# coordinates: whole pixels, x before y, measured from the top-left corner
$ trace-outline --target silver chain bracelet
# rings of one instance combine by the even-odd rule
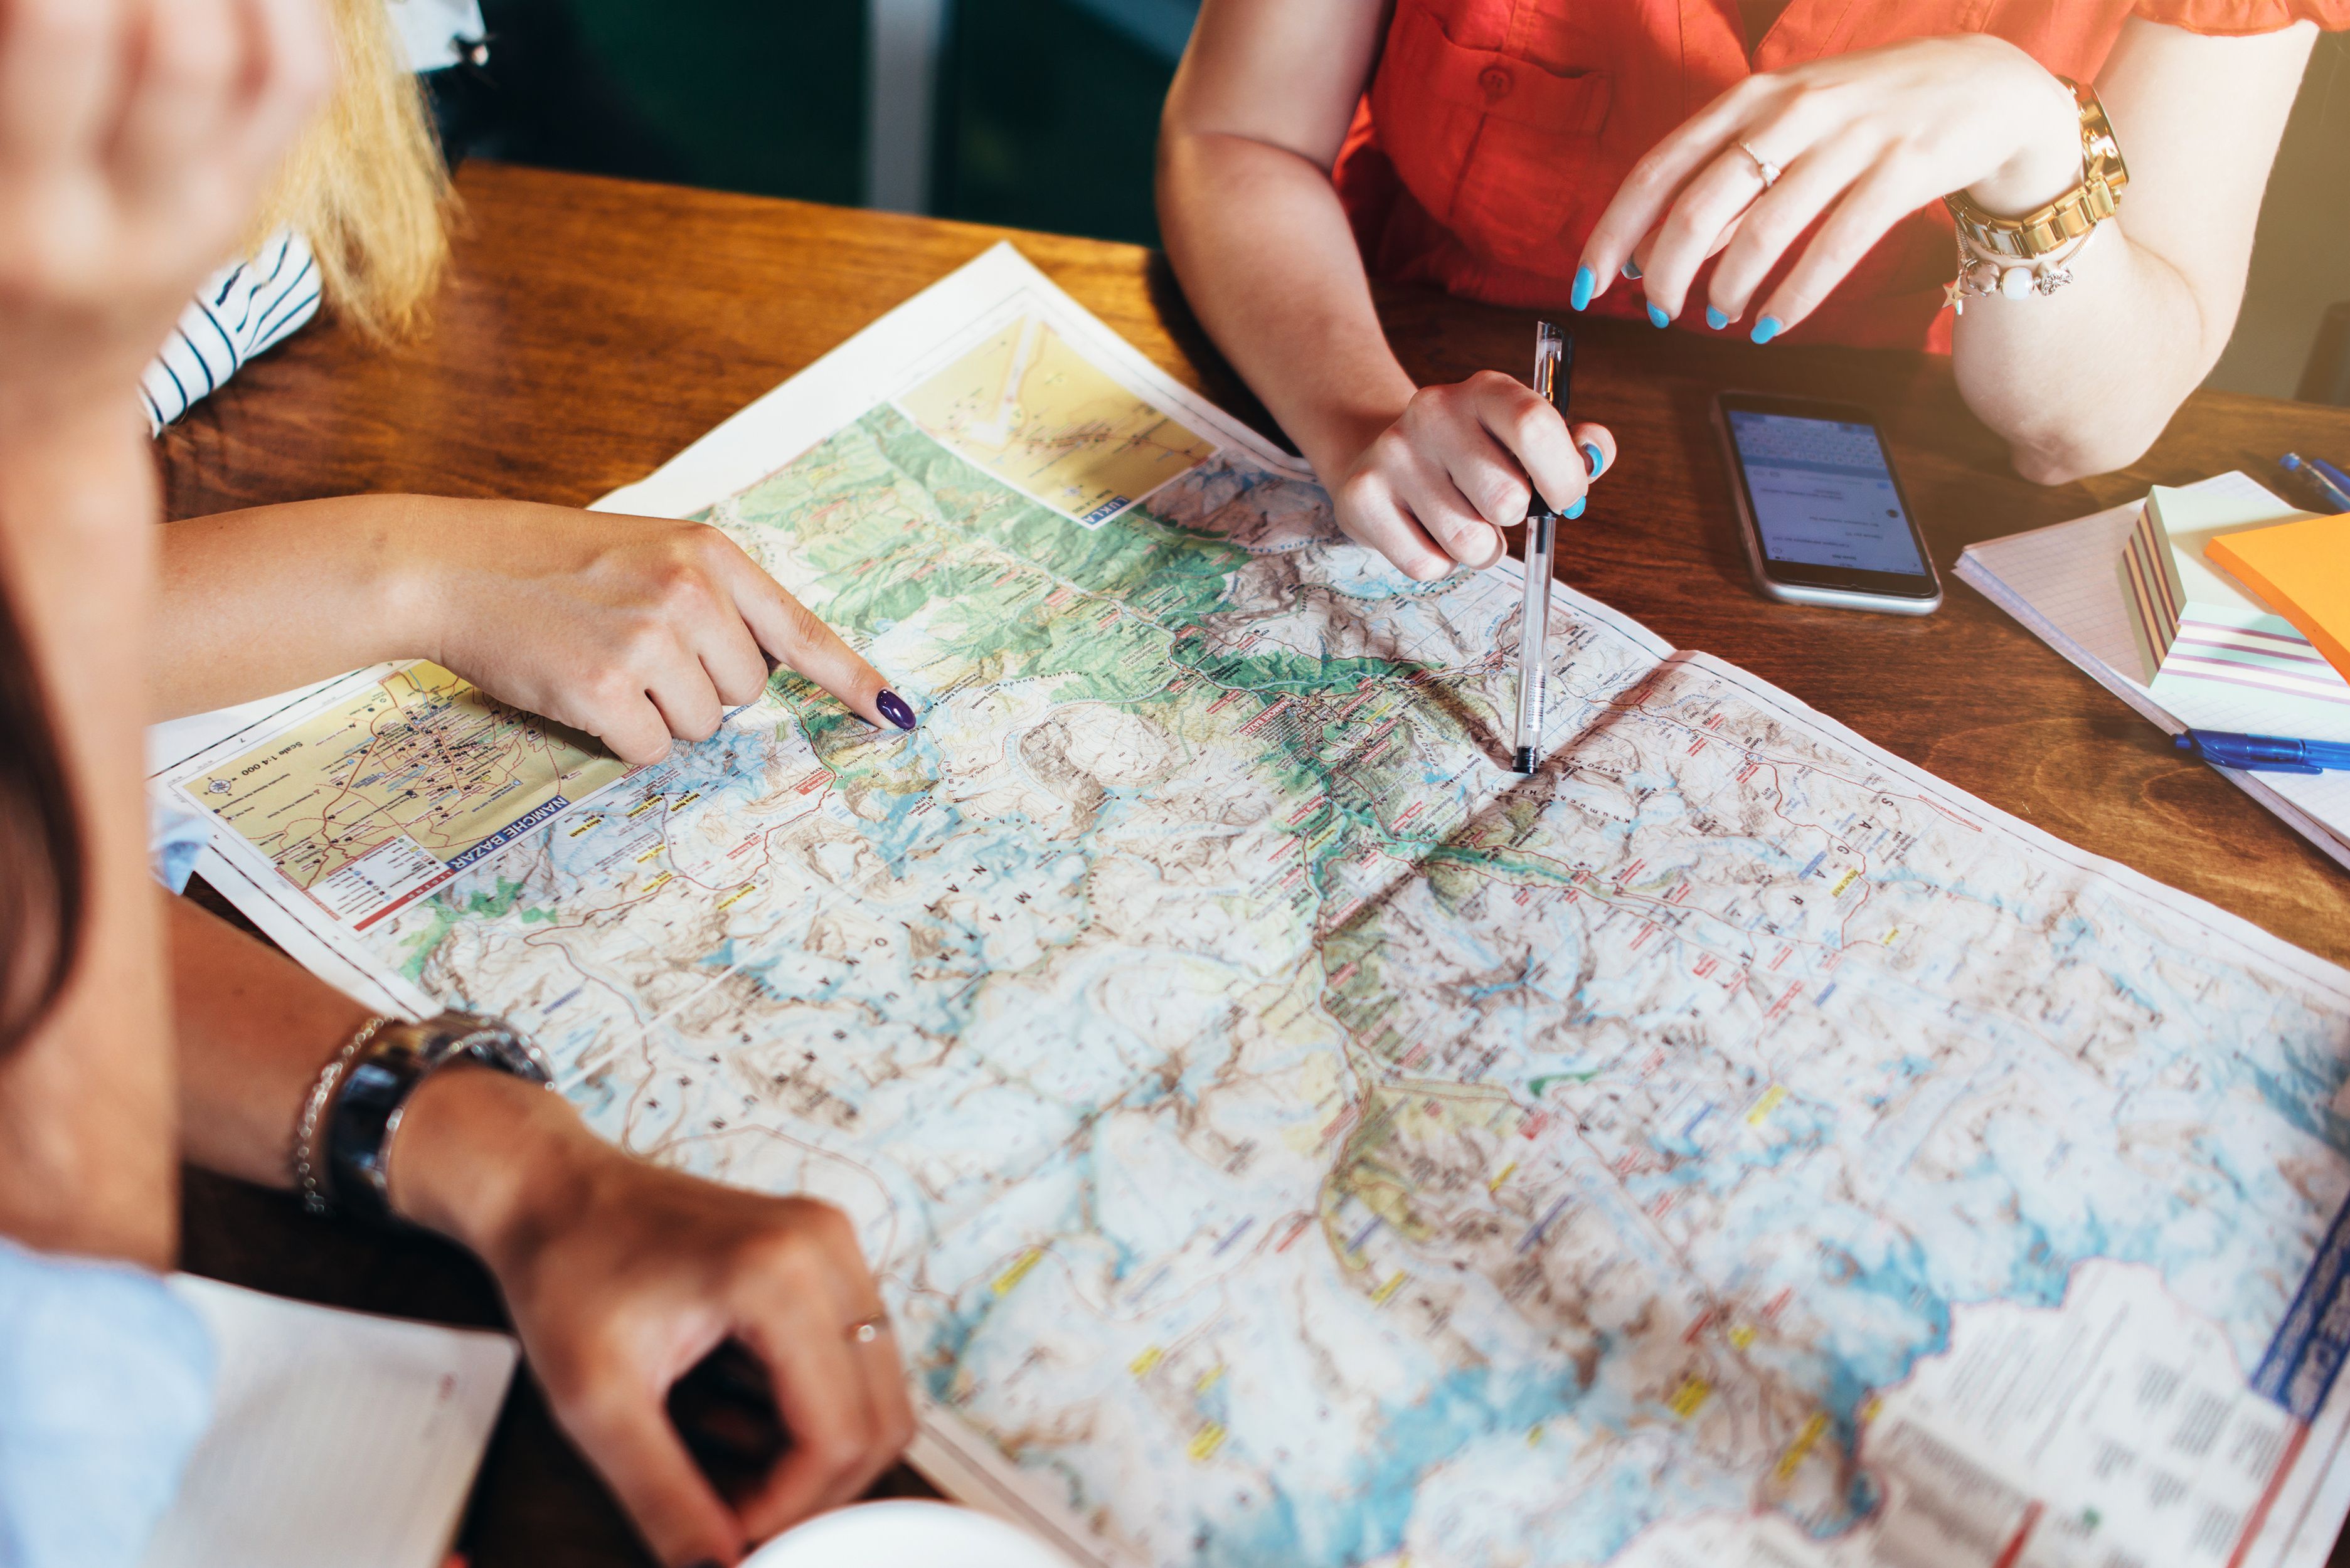
[[[319,1137],[341,1081],[358,1056],[394,1018],[379,1014],[366,1022],[320,1072],[313,1085],[297,1122],[289,1163],[296,1189],[301,1194],[307,1212],[323,1218],[333,1211],[333,1202],[325,1175],[325,1162],[318,1146]]]

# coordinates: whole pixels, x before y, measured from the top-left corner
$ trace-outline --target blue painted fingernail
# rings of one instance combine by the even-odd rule
[[[916,727],[916,719],[912,710],[905,701],[892,691],[884,689],[876,698],[876,706],[885,718],[900,730],[910,732]]]
[[[1580,449],[1586,456],[1589,477],[1596,479],[1606,468],[1606,460],[1600,449],[1594,443],[1584,443]]]
[[[1668,327],[1671,319],[1660,306],[1652,302],[1647,305],[1648,316],[1653,326],[1661,328]]]
[[[1587,306],[1596,288],[1596,275],[1587,265],[1578,266],[1572,284],[1569,304],[1572,309],[1580,312]]]
[[[1560,513],[1563,517],[1569,520],[1577,519],[1582,515],[1586,506],[1587,497],[1579,497]]]
[[[1729,324],[1730,318],[1727,315],[1716,307],[1710,306],[1705,309],[1705,318],[1709,327],[1715,330],[1723,329]]]
[[[1635,260],[1627,259],[1622,265],[1622,275],[1628,279],[1637,280],[1642,277],[1642,272]]]
[[[1776,317],[1765,316],[1757,322],[1751,334],[1752,341],[1757,344],[1768,343],[1783,329],[1783,325]]]

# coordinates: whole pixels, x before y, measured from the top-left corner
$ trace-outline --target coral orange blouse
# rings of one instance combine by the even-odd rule
[[[1975,31],[2012,41],[2054,73],[2090,82],[2131,15],[2202,33],[2239,35],[2275,30],[2306,16],[2331,29],[2350,26],[2350,0],[1793,0],[1749,58],[1736,0],[1398,0],[1371,85],[1338,157],[1334,178],[1373,276],[1433,284],[1457,295],[1521,308],[1564,308],[1584,242],[1638,157],[1744,76],[1912,37]],[[1938,202],[1902,219],[1794,336],[1806,341],[1949,349],[1950,331],[1941,287],[1956,272],[1951,223]],[[1643,317],[1638,288],[1617,283],[1590,306],[1595,314]],[[1701,304],[1684,310],[1677,325],[1702,327]]]

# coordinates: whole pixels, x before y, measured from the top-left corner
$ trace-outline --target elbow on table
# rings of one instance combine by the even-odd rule
[[[2147,452],[2167,425],[2171,410],[2165,410],[2161,420],[2134,421],[2126,425],[2101,425],[2086,420],[2010,436],[2011,457],[2015,472],[2036,484],[2054,486],[2128,467]]]

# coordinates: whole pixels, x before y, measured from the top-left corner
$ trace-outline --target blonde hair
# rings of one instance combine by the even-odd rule
[[[255,239],[290,228],[304,236],[317,258],[326,299],[347,324],[379,342],[414,336],[425,325],[430,301],[446,269],[455,201],[419,84],[405,67],[383,0],[316,0],[329,9],[338,57],[339,81],[332,99],[293,151],[256,223]]]

